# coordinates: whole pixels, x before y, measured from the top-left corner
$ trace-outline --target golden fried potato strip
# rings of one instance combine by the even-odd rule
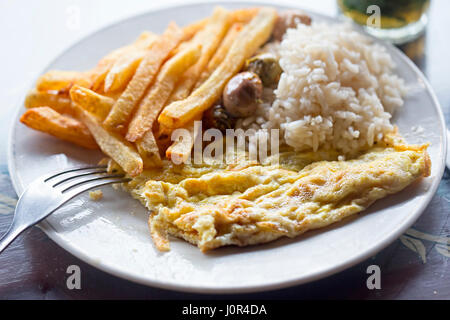
[[[207,109],[211,107],[220,97],[224,87],[231,77],[241,70],[246,60],[263,44],[267,41],[271,34],[277,15],[276,10],[269,8],[261,8],[256,16],[239,34],[233,43],[226,57],[220,65],[202,85],[198,88],[187,98],[183,100],[173,102],[163,110],[158,119],[159,123],[170,128],[177,128],[182,126],[190,121]]]
[[[54,91],[39,91],[35,89],[31,89],[28,93],[25,99],[24,106],[28,109],[45,106],[49,107],[61,114],[75,115],[75,111],[72,105],[70,98],[65,95],[61,95]]]
[[[143,160],[145,168],[157,167],[162,165],[161,157],[159,147],[154,135],[151,130],[145,133],[143,137],[136,142],[137,149]]]
[[[198,62],[185,72],[181,77],[174,92],[169,99],[169,103],[179,100],[185,99],[191,92],[198,79],[214,53],[217,49],[229,28],[231,19],[229,11],[221,7],[216,7],[207,25],[195,35],[192,41],[201,45],[202,47],[202,54]]]
[[[144,49],[149,47],[158,36],[151,32],[146,31],[141,34],[135,42],[131,44],[117,49],[111,52],[101,59],[97,65],[94,69],[90,71],[92,83],[92,89],[97,92],[100,92],[105,79],[111,69],[118,60],[124,57],[126,57],[138,50]]]
[[[104,80],[104,91],[105,93],[113,91],[123,91],[135,73],[140,63],[147,53],[153,43],[157,40],[158,36],[152,33],[145,33],[146,37],[142,40],[135,43],[135,50],[131,50],[130,52],[121,56],[114,62]]]
[[[179,43],[183,36],[183,31],[174,23],[170,23],[166,31],[153,44],[151,48],[140,64],[136,72],[123,93],[117,101],[105,121],[105,125],[114,129],[121,129],[125,127],[135,108],[149,86],[154,80],[161,66],[171,52]]]
[[[209,20],[209,18],[204,18],[204,19],[196,21],[184,27],[183,26],[183,31],[184,35],[182,40],[183,42],[191,40],[198,32],[206,26]]]
[[[246,8],[234,10],[231,14],[232,22],[235,23],[241,23],[245,24],[251,21],[259,12],[260,8],[258,7],[253,7],[249,8]]]
[[[152,129],[154,122],[174,88],[180,74],[181,74],[198,60],[202,50],[199,44],[193,43],[193,44],[177,54],[165,63],[158,75],[157,78],[145,97],[141,101],[137,110],[132,120],[129,125],[126,137],[128,141],[133,142],[142,137],[147,131]]]
[[[224,60],[234,41],[239,33],[243,27],[243,23],[237,22],[232,25],[223,40],[219,47],[209,62],[208,65],[199,78],[194,88],[197,89],[203,82],[207,80],[212,73],[220,64]]]
[[[146,53],[146,50],[136,50],[128,55],[120,57],[113,65],[106,76],[104,82],[104,89],[103,89],[105,93],[109,92],[114,91],[124,90],[131,79],[135,73],[138,67]]]
[[[143,163],[142,159],[136,150],[134,146],[117,133],[108,131],[102,124],[99,118],[78,106],[80,118],[89,130],[103,153],[104,153],[114,160],[125,172],[131,176],[136,176],[143,172]]]
[[[62,115],[56,111],[49,107],[43,106],[45,107],[38,107],[29,109],[21,116],[20,121],[31,128],[51,135],[55,137],[78,145],[90,149],[98,149],[98,146],[96,142],[85,125],[79,121],[68,116]]]
[[[92,83],[90,79],[90,74],[86,72],[68,71],[53,70],[46,73],[39,78],[36,85],[36,89],[43,92],[50,91],[65,92],[69,91],[72,86],[76,84],[86,87],[91,87]]]
[[[91,90],[75,85],[70,91],[70,96],[73,102],[85,110],[97,116],[99,119],[104,120],[110,111],[115,102],[112,98],[101,95]]]

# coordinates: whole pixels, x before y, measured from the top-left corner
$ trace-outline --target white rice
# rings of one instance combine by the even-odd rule
[[[377,141],[381,140],[384,134],[394,129],[389,120],[394,111],[404,103],[402,97],[407,92],[403,80],[393,73],[394,64],[390,56],[382,46],[372,43],[370,39],[355,31],[349,25],[337,25],[315,24],[311,26],[300,25],[295,29],[289,29],[279,47],[280,64],[283,70],[274,98],[270,99],[270,92],[266,92],[266,102],[261,105],[253,117],[238,120],[237,127],[245,129],[281,129],[280,136],[281,142],[300,150],[334,149],[344,154],[353,154],[360,150],[371,146]]]

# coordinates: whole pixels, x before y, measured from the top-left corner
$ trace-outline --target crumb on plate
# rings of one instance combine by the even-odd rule
[[[100,190],[97,190],[89,192],[90,199],[96,201],[101,200],[103,196],[103,192]]]

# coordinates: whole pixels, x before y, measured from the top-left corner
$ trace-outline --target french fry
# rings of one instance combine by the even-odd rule
[[[146,90],[154,80],[161,66],[172,50],[176,47],[183,37],[183,32],[175,23],[171,23],[163,35],[158,38],[153,44],[151,48],[142,61],[133,77],[125,90],[113,107],[105,121],[105,125],[111,128],[119,130],[125,126],[137,104],[144,95]]]
[[[192,39],[197,32],[198,32],[205,27],[209,20],[209,18],[204,18],[204,19],[197,21],[194,22],[184,27],[183,28],[183,37],[182,41],[188,41]]]
[[[238,35],[225,58],[219,66],[203,84],[198,88],[187,98],[183,100],[173,102],[164,109],[159,116],[158,121],[164,126],[171,128],[177,128],[182,126],[190,121],[207,109],[212,106],[213,103],[219,99],[224,87],[231,77],[241,70],[246,60],[270,37],[277,15],[275,10],[270,8],[261,8],[256,16]]]
[[[191,153],[194,144],[198,136],[202,134],[201,130],[201,126],[195,126],[195,120],[199,120],[201,118],[199,117],[184,127],[189,133],[190,139],[179,139],[175,140],[172,144],[166,151],[166,157],[171,160],[177,164],[185,163],[188,159]]]
[[[90,149],[97,149],[98,146],[88,129],[84,124],[77,120],[67,116],[62,115],[56,111],[49,107],[43,106],[45,107],[38,107],[29,109],[21,116],[20,121],[29,127],[36,130],[47,133],[55,137],[78,145]]]
[[[248,23],[258,12],[259,8],[250,8],[238,9],[231,12],[231,19],[233,23]],[[196,21],[188,25],[183,28],[184,35],[183,37],[183,41],[188,41],[193,38],[193,36],[207,25],[209,18],[204,18],[204,19]]]
[[[133,45],[136,49],[148,49],[152,46],[154,42],[159,36],[158,34],[148,31],[143,31],[136,40]]]
[[[94,115],[77,106],[79,109],[80,118],[89,130],[102,151],[104,153],[110,157],[128,174],[133,177],[139,175],[143,170],[143,161],[134,147],[121,136],[114,132],[110,132],[102,125],[100,120]]]
[[[102,95],[113,99],[113,100],[117,101],[117,100],[121,95],[123,91],[122,92],[118,91],[119,92],[111,92],[103,93]]]
[[[65,114],[76,115],[71,101],[69,97],[59,94],[53,91],[46,91],[42,92],[35,89],[31,89],[28,93],[25,99],[24,105],[28,109],[45,106],[49,107],[61,114]]]
[[[145,168],[149,168],[154,167],[161,166],[162,164],[159,147],[157,142],[151,130],[145,133],[142,139],[139,139],[136,143],[137,149],[143,160]]]
[[[131,45],[124,47],[120,48],[113,51],[106,56],[100,60],[96,67],[91,71],[92,87],[93,91],[100,91],[106,77],[109,71],[116,60],[121,56],[129,52],[133,49]]]
[[[196,34],[192,40],[195,43],[202,44],[202,54],[198,62],[185,72],[181,77],[174,92],[169,99],[169,103],[175,101],[185,99],[191,92],[198,79],[221,42],[227,31],[230,25],[230,12],[221,7],[216,7],[207,25],[200,31]]]
[[[250,8],[246,8],[234,10],[231,14],[231,16],[233,23],[241,23],[245,24],[251,21],[259,12],[260,8],[256,7],[252,7]]]
[[[85,110],[95,115],[103,121],[106,117],[110,111],[115,102],[115,100],[111,98],[101,95],[91,90],[75,85],[70,91],[70,96],[73,102],[75,103]]]
[[[207,68],[203,71],[196,84],[194,88],[197,89],[203,82],[207,80],[212,73],[220,64],[225,58],[229,50],[237,36],[243,27],[243,23],[239,22],[235,22],[230,28],[219,47],[209,62]]]
[[[104,92],[106,93],[112,91],[123,91],[133,76],[145,55],[151,46],[158,37],[156,34],[150,33],[143,33],[135,44],[135,50],[131,50],[130,52],[119,57],[114,63],[105,78],[104,83]]]
[[[86,72],[66,71],[53,70],[46,73],[39,78],[36,85],[36,89],[39,91],[52,91],[65,92],[69,90],[75,84],[86,87],[90,87],[91,85],[90,74]]]
[[[142,60],[145,54],[145,50],[137,50],[129,55],[119,58],[114,64],[109,71],[105,78],[104,83],[104,92],[116,91],[125,89],[127,84],[133,76],[135,72]]]
[[[126,140],[133,142],[142,137],[146,131],[151,130],[153,124],[168,98],[173,89],[180,74],[181,74],[198,60],[202,50],[200,45],[193,43],[192,45],[179,53],[166,62],[159,73],[155,82],[146,95],[141,101],[137,110],[132,120],[129,125],[128,132],[126,136]]]
[[[207,68],[207,72],[211,72],[216,69],[225,58],[234,41],[239,33],[243,28],[243,23],[237,22],[232,25],[229,30],[221,44],[216,52],[209,62]]]
[[[92,88],[95,91],[100,91],[102,85],[107,75],[113,66],[118,60],[131,54],[137,50],[140,50],[144,48],[148,48],[158,36],[151,32],[146,31],[141,34],[135,42],[131,44],[117,49],[111,52],[101,59],[97,65],[90,73],[91,74]]]

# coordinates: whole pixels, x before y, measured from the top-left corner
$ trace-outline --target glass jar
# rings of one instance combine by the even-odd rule
[[[431,0],[337,0],[340,11],[344,16],[350,18],[358,24],[363,26],[370,35],[389,41],[395,44],[403,44],[417,39],[425,30],[427,23],[427,13]]]

